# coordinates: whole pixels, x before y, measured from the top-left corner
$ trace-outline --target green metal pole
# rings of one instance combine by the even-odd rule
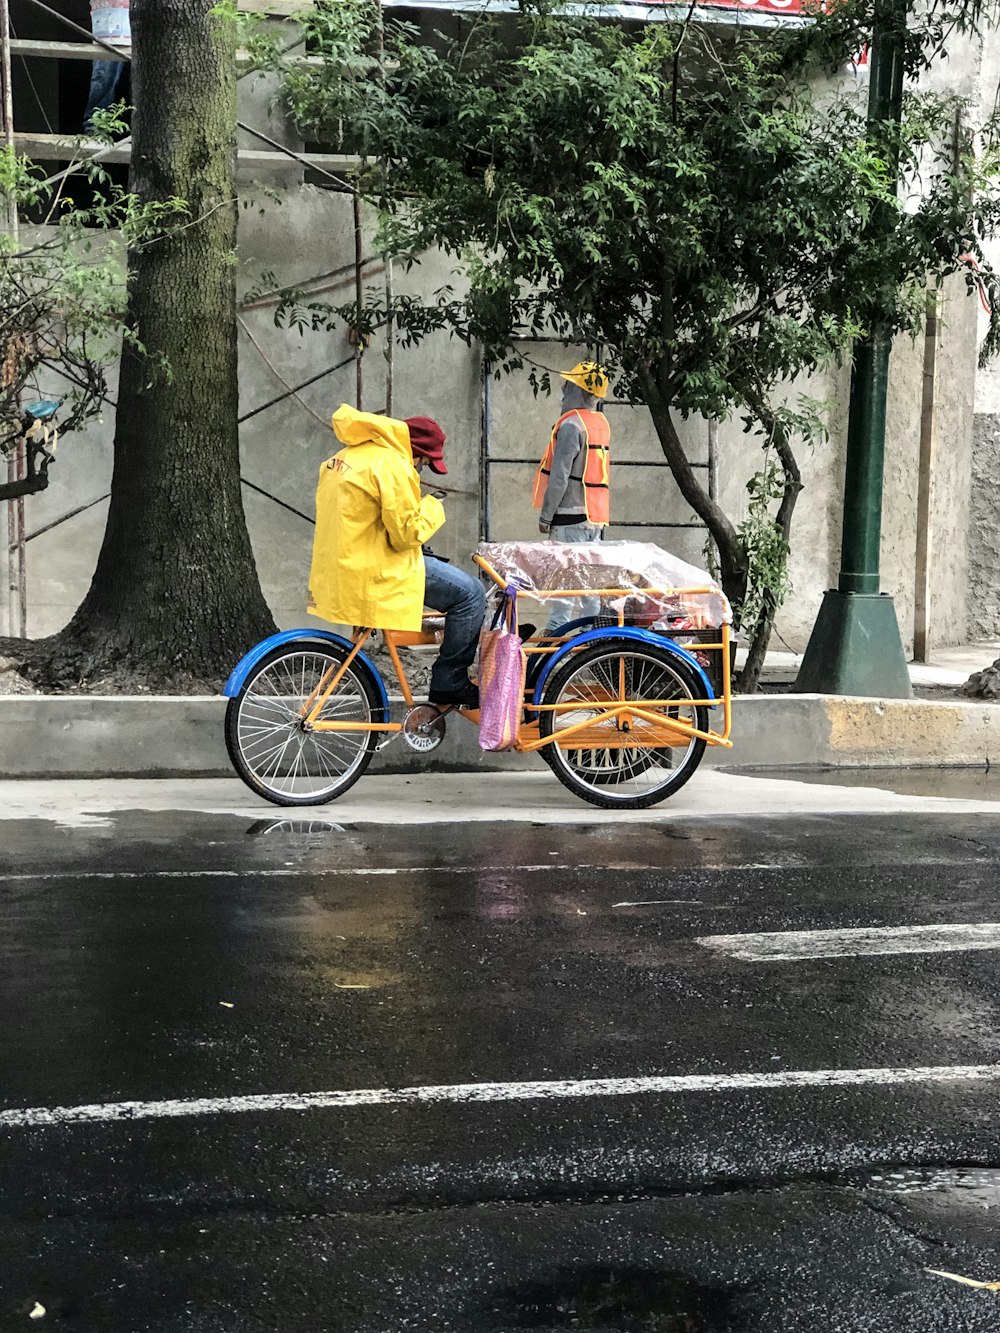
[[[845,477],[841,563],[837,589],[826,593],[795,685],[802,692],[910,697],[912,690],[892,598],[880,594],[880,552],[887,395],[892,309],[871,312],[869,334],[854,347]],[[868,110],[868,138],[882,152],[896,184],[898,180],[898,128],[902,117],[903,63],[907,0],[877,0],[873,25]],[[877,235],[880,228],[890,232],[895,220],[891,204],[874,213],[868,228]]]
[[[878,593],[880,588],[880,544],[887,388],[891,337],[876,311],[871,332],[855,347],[849,419],[845,484],[845,506],[839,591],[847,593]],[[894,190],[898,179],[898,127],[901,121],[903,84],[902,50],[906,15],[905,0],[878,0],[872,43],[868,111],[868,139],[882,148],[893,176]],[[893,225],[893,218],[883,214],[872,218],[871,229],[876,231]]]
[[[886,409],[890,339],[883,331],[874,331],[855,347],[849,412],[841,561],[838,588],[841,593],[878,594],[880,587],[880,552]]]

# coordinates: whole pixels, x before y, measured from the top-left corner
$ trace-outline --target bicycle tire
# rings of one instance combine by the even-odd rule
[[[617,746],[561,747],[557,741],[542,747],[540,752],[562,784],[583,800],[605,809],[643,809],[659,803],[677,792],[695,772],[705,751],[705,739],[693,736],[675,762],[674,753],[681,747],[622,747],[617,723],[608,727],[609,741],[619,742]],[[602,663],[631,664],[625,671],[636,704],[641,704],[644,681],[657,687],[654,698],[661,697],[667,688],[673,691],[666,715],[676,718],[689,711],[687,721],[700,731],[708,731],[708,707],[690,702],[705,696],[704,686],[686,664],[664,648],[624,639],[600,641],[571,654],[547,683],[540,702],[546,705],[572,702],[575,697],[568,693],[575,679],[580,711],[601,706],[580,693],[589,677],[596,680],[593,669]],[[605,768],[588,772],[581,762],[570,760],[569,755],[609,753],[613,750],[622,757],[617,775]],[[559,715],[550,709],[540,713],[540,737],[555,735]],[[646,780],[646,790],[623,790],[629,783],[638,784]],[[593,690],[595,700],[600,690]]]
[[[257,664],[236,696],[229,700],[224,727],[228,754],[238,776],[256,794],[275,805],[289,807],[326,804],[345,794],[365,772],[377,747],[378,732],[327,733],[308,732],[301,725],[301,710],[329,671],[343,666],[348,651],[324,641],[299,640],[276,647]],[[323,708],[322,717],[370,723],[383,716],[382,693],[372,671],[355,657]],[[308,755],[300,777],[297,771],[281,773],[288,744],[301,736],[295,756]],[[291,789],[296,780],[300,789]]]

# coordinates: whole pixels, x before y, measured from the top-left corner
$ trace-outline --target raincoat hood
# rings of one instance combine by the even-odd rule
[[[405,460],[412,463],[409,429],[404,421],[357,410],[347,404],[342,404],[332,416],[332,425],[337,438],[347,447],[369,444],[385,445],[401,455]]]
[[[310,584],[310,612],[335,623],[383,629],[418,630],[421,624],[425,579],[422,545],[443,525],[445,514],[439,499],[422,495],[411,449],[409,429],[403,421],[360,411],[343,403],[332,418],[333,429],[343,448],[320,467],[316,501],[316,523]]]

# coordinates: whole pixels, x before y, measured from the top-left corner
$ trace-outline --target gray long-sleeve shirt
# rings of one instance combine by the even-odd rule
[[[548,482],[539,517],[540,525],[551,526],[556,515],[586,515],[586,502],[583,476],[586,465],[586,435],[580,422],[572,418],[561,425],[556,435]],[[579,409],[596,410],[596,398],[573,384],[567,384],[562,396],[562,414]]]

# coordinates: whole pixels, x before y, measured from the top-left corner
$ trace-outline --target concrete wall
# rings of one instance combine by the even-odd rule
[[[396,351],[394,415],[436,415],[448,433],[449,484],[467,493],[447,500],[448,524],[434,547],[455,560],[467,560],[488,510],[492,538],[531,538],[537,532],[529,498],[534,462],[540,455],[558,409],[555,398],[534,398],[524,373],[490,385],[488,500],[480,494],[483,378],[479,353],[437,334],[418,347]],[[240,292],[282,284],[339,285],[319,298],[337,303],[351,298],[354,239],[350,198],[303,182],[300,168],[290,163],[265,182],[242,181]],[[976,326],[975,303],[958,282],[947,290],[940,355],[937,463],[933,488],[936,540],[934,638],[939,643],[960,641],[965,635],[972,426]],[[835,584],[838,565],[849,374],[845,367],[787,387],[790,400],[802,392],[835,405],[827,444],[799,451],[805,483],[793,527],[792,593],[779,618],[778,631],[790,648],[803,649],[824,589]],[[302,391],[303,403],[291,398],[246,422],[242,432],[244,476],[251,482],[311,516],[317,467],[336,446],[326,421],[338,402],[355,400],[353,363]],[[894,349],[890,381],[883,539],[883,587],[895,596],[905,640],[912,638],[917,473],[923,340],[900,339]],[[612,527],[610,535],[655,541],[694,563],[704,564],[705,534],[673,486],[645,410],[610,404],[615,458],[639,465],[616,468],[612,516],[619,521],[651,523],[647,529]],[[50,633],[65,623],[84,593],[99,550],[107,506],[104,501],[29,544],[29,632]],[[281,626],[303,624],[312,530],[309,523],[247,488],[243,496],[265,593]],[[28,501],[29,533],[108,492],[114,414],[63,444],[49,491]],[[244,314],[248,329],[285,380],[295,384],[352,355],[345,330],[298,333],[274,328],[274,303],[258,302]],[[746,481],[761,464],[760,443],[735,422],[722,422],[719,429],[720,499],[737,524],[746,514]],[[240,336],[241,412],[251,411],[284,391],[245,331]],[[241,114],[295,148],[301,145],[275,108],[274,90],[265,79],[248,79],[241,85]],[[455,280],[452,262],[434,253],[409,273],[396,272],[396,289],[428,292]],[[364,407],[375,411],[385,408],[385,348],[378,338],[364,356]],[[966,92],[979,84],[978,54],[963,47],[941,75]],[[708,424],[698,419],[682,426],[689,457],[707,462]],[[575,353],[542,342],[525,348],[533,361],[554,370],[572,361]],[[864,78],[851,74],[839,84],[865,95]],[[313,279],[346,270],[317,284]]]
[[[1000,414],[977,413],[975,419],[973,462],[972,513],[968,537],[968,549],[970,580],[969,635],[971,641],[1000,639],[1000,490]]]
[[[977,344],[977,298],[968,294],[963,279],[949,279],[940,295],[937,375],[935,394],[936,449],[931,474],[930,559],[932,563],[931,647],[961,643],[968,632],[968,550],[965,537],[970,521],[973,409]],[[912,648],[917,550],[920,423],[922,406],[924,337],[902,337],[896,340],[890,367],[890,397],[887,423],[885,487],[883,508],[882,589],[893,594],[905,645]]]
[[[1000,460],[1000,364],[996,360],[978,371],[976,380],[972,479],[967,546],[969,581],[968,635],[971,641],[1000,639]],[[991,28],[984,44],[980,85],[979,110],[981,117],[993,111],[997,89],[1000,84],[1000,33]],[[1000,268],[1000,241],[994,241],[986,248],[988,257],[994,266]],[[979,336],[985,336],[988,320],[981,310],[979,316]]]
[[[453,559],[465,558],[478,539],[478,510],[480,355],[436,334],[414,350],[396,355],[393,411],[396,416],[431,415],[442,421],[449,438],[447,484],[468,493],[448,499],[449,520],[434,549]],[[354,262],[352,205],[348,196],[306,186],[283,197],[281,207],[268,206],[262,216],[250,209],[245,215],[240,236],[248,280],[256,270],[273,270],[284,284],[303,281]],[[290,399],[249,422],[244,431],[244,476],[293,506],[311,514],[319,464],[338,447],[330,429],[308,413],[296,399]],[[308,525],[253,493],[244,494],[264,589],[280,625],[303,624],[312,529]],[[246,313],[248,327],[284,378],[293,384],[353,354],[344,331],[300,334],[276,330],[271,306]],[[245,336],[241,340],[241,411],[248,411],[284,391],[256,350]],[[353,363],[304,391],[301,397],[325,423],[340,401],[355,402],[355,369]],[[386,366],[382,339],[376,339],[366,352],[363,363],[365,409],[383,411],[386,400]],[[421,268],[420,282],[438,287],[450,279],[450,264],[434,255]],[[337,303],[349,300],[353,293],[353,270],[343,285],[320,298]],[[416,279],[397,273],[396,290],[403,293]]]

